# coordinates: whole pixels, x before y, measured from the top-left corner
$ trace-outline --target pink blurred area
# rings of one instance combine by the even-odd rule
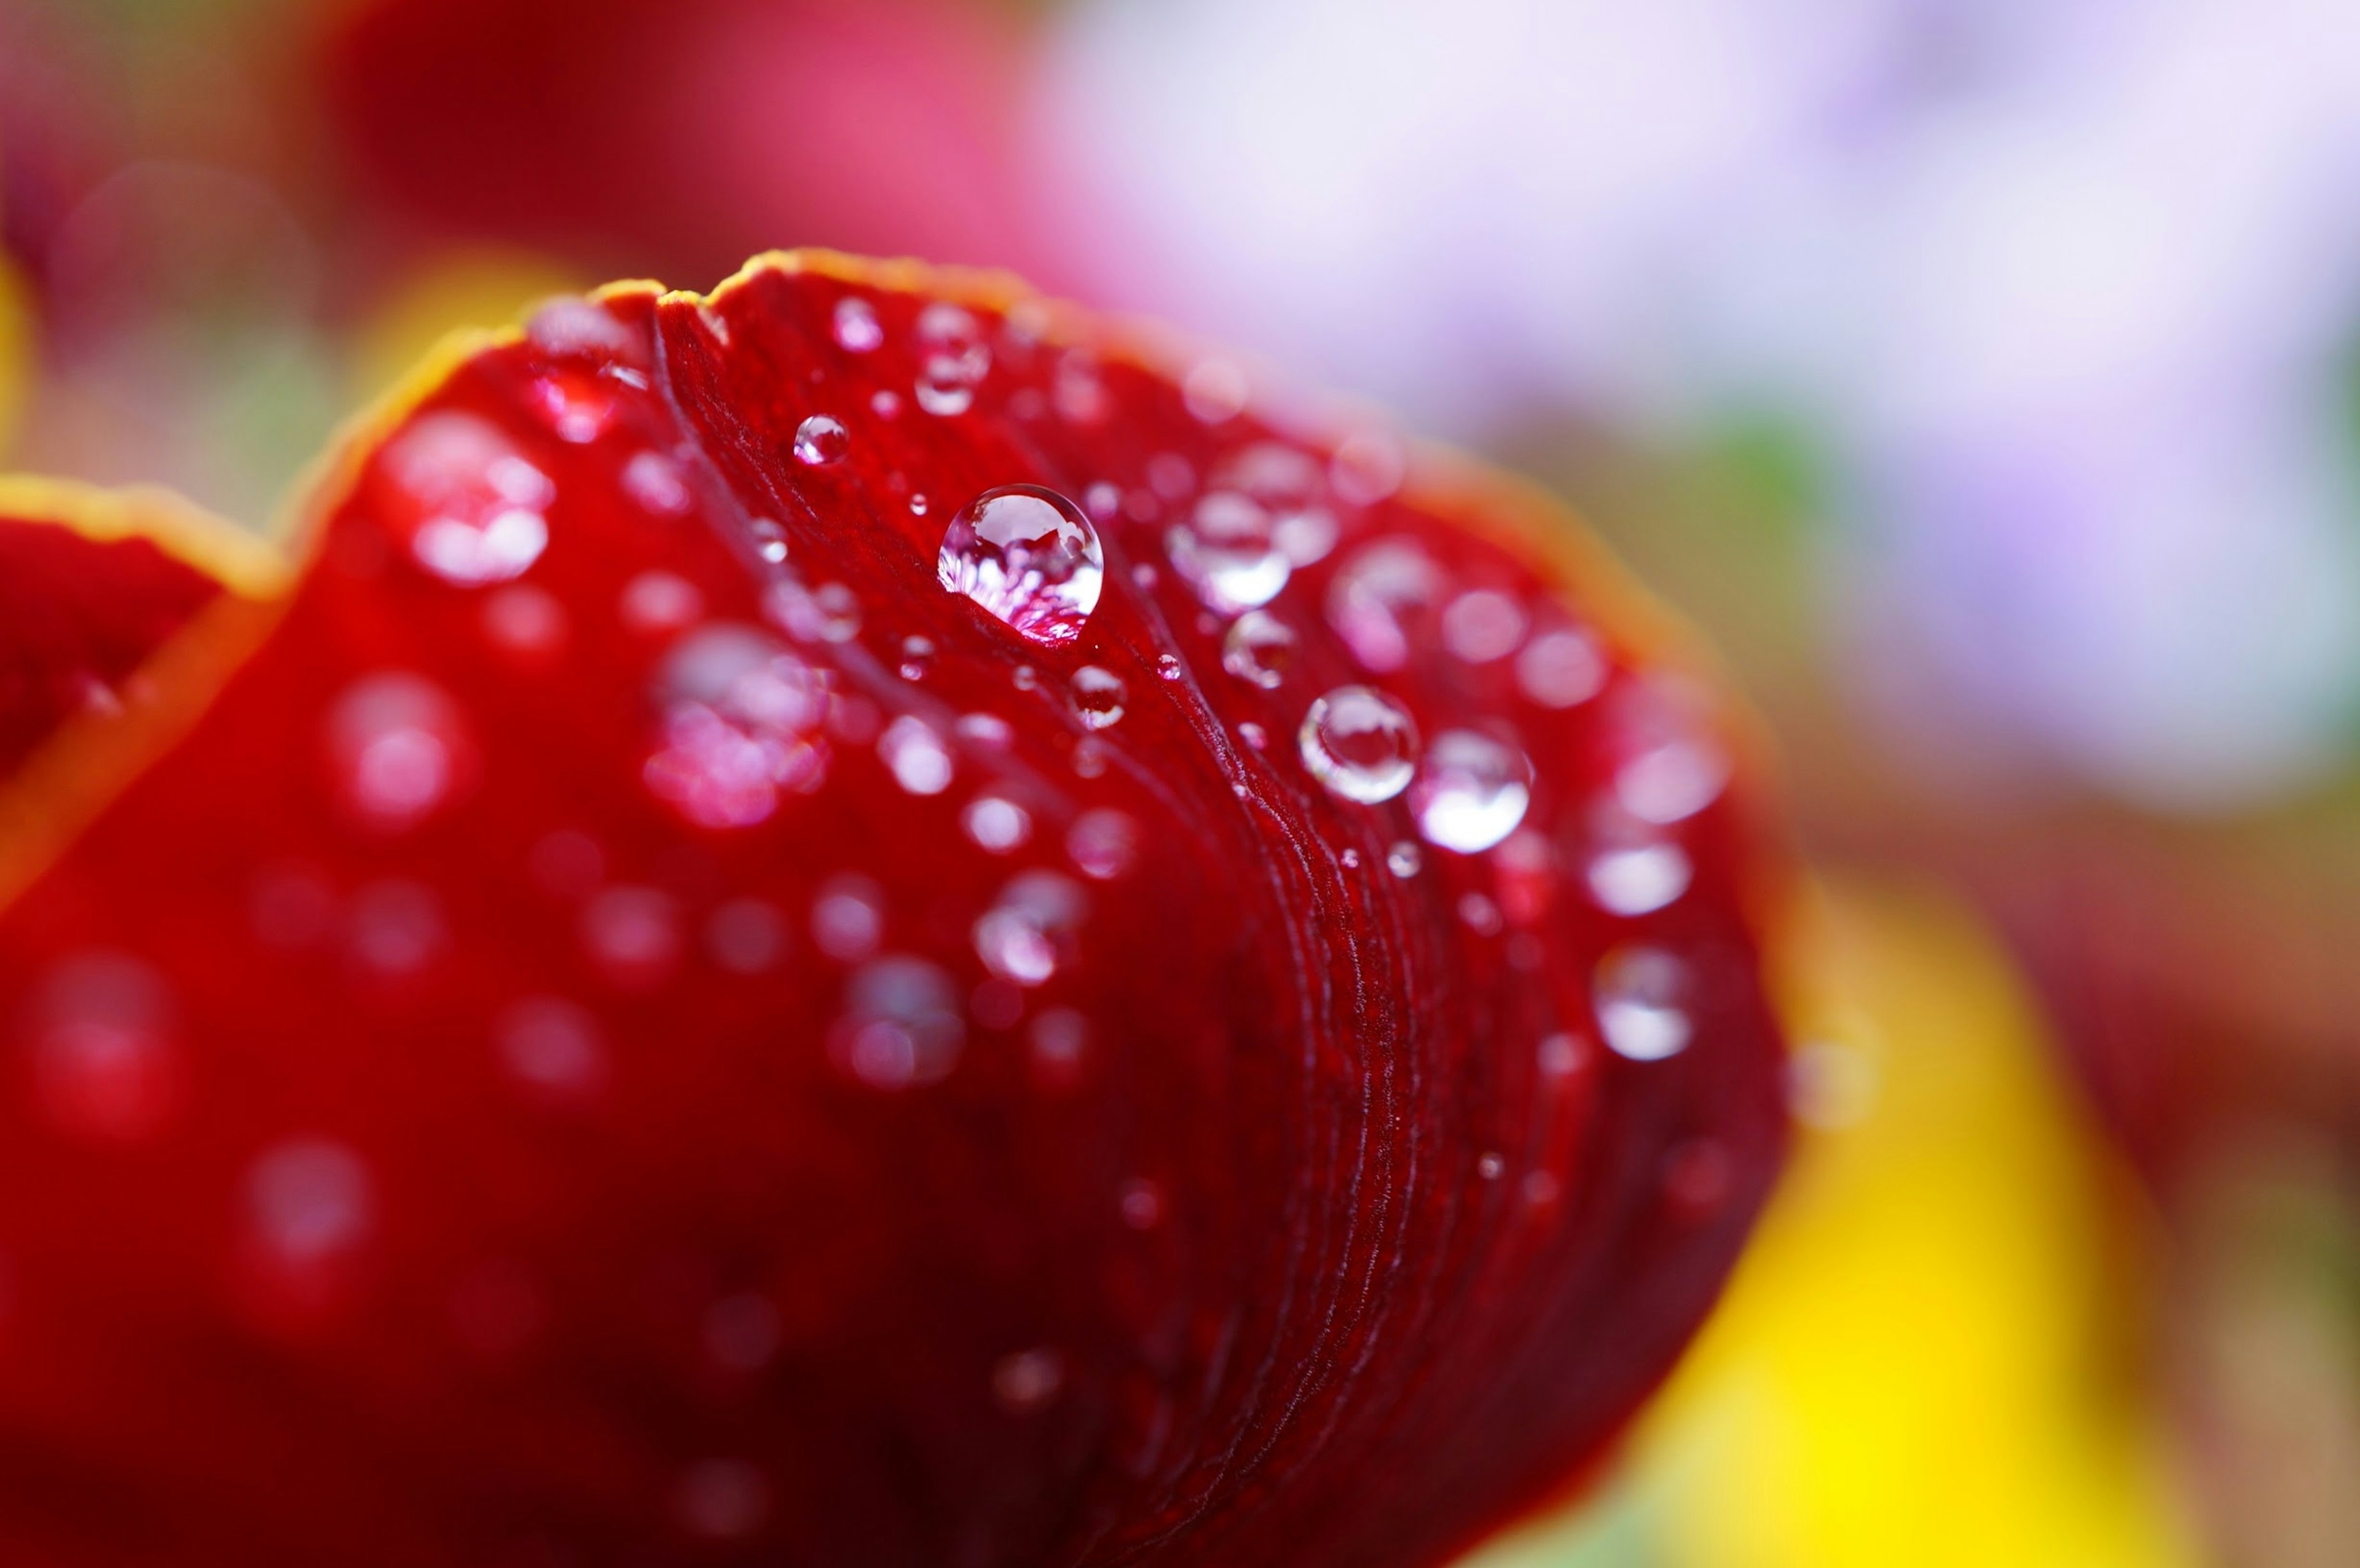
[[[2255,1445],[2222,1439],[2220,1411],[2268,1404],[2241,1376],[2332,1387],[2360,1359],[2360,1315],[2336,1280],[2360,1228],[2360,27],[2337,0],[1810,0],[1773,9],[1726,0],[0,0],[0,465],[173,485],[257,525],[332,427],[445,327],[502,321],[534,293],[630,275],[706,288],[759,249],[804,245],[1014,268],[1054,291],[1174,318],[1521,465],[1575,499],[1660,592],[1709,628],[1778,738],[1806,846],[1826,865],[1928,875],[1971,898],[2037,984],[2079,1085],[2196,1260],[2174,1300],[2210,1311],[2264,1274],[2337,1328],[2191,1365],[2191,1486],[2234,1562],[2293,1565],[2348,1519],[2272,1533]],[[2360,1455],[2360,1392],[2293,1443]],[[2300,1193],[2300,1239],[2255,1214],[2254,1192]]]

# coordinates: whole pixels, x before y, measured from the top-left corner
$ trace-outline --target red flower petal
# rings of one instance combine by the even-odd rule
[[[266,637],[184,731],[0,912],[0,1016],[19,1030],[19,1072],[0,1083],[0,1247],[11,1262],[0,1386],[0,1544],[71,1562],[670,1562],[693,1550],[819,1563],[1432,1563],[1535,1500],[1598,1453],[1703,1315],[1765,1192],[1783,1139],[1777,1040],[1756,978],[1752,916],[1768,871],[1728,729],[1600,561],[1537,561],[1560,520],[1525,493],[1362,434],[1293,435],[1226,361],[1165,375],[1153,350],[991,281],[791,256],[759,263],[709,300],[623,287],[459,363],[361,443],[322,500],[315,561]],[[998,578],[1025,539],[1045,583]]]

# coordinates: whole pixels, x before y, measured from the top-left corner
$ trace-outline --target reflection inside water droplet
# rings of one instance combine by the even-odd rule
[[[938,557],[938,580],[945,589],[963,594],[1030,640],[1054,646],[1075,639],[1099,601],[1104,573],[1103,553],[1096,528],[1070,499],[1040,486],[1016,485],[988,491],[956,515],[945,534]]]
[[[1355,685],[1338,688],[1315,701],[1301,725],[1298,737],[1302,759],[1317,779],[1334,795],[1362,803],[1375,803],[1398,796],[1412,781],[1418,743],[1415,724],[1405,711],[1387,694],[1371,688]]]
[[[1520,748],[1476,731],[1450,730],[1437,735],[1421,764],[1409,800],[1424,838],[1439,847],[1463,854],[1476,854],[1501,843],[1522,822],[1529,804],[1533,768]]]

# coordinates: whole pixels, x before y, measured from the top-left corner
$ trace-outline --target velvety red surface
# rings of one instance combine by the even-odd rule
[[[1596,1455],[1704,1313],[1768,1186],[1783,1141],[1779,1052],[1742,905],[1765,877],[1747,779],[1720,789],[1722,740],[1641,659],[1596,585],[1549,579],[1415,494],[1381,497],[1386,448],[1275,459],[1255,415],[1192,414],[1168,380],[1039,340],[1040,320],[927,322],[985,368],[962,412],[926,412],[925,299],[772,269],[704,310],[647,292],[544,313],[531,336],[464,363],[372,449],[261,648],[199,721],[0,915],[0,1558],[15,1563],[1422,1564],[1442,1560]],[[1406,798],[1363,804],[1306,771],[1297,725],[1321,693],[1352,683],[1390,692],[1432,746],[1461,726],[1514,738],[1534,764],[1531,806],[1498,847],[1474,855],[1429,844]],[[1041,485],[1103,513],[1104,595],[1077,637],[1047,647],[937,584],[937,547],[958,508],[988,488]],[[1224,620],[1207,611],[1168,555],[1167,531],[1257,447],[1263,491],[1334,519],[1332,551],[1298,566],[1268,608],[1300,641],[1273,686],[1224,669]],[[1503,594],[1532,630],[1585,628],[1610,654],[1603,691],[1548,707],[1458,597]],[[1685,890],[1651,913],[1601,908],[1593,868],[1614,847],[1674,845]],[[1685,1045],[1655,1061],[1607,1050],[1595,986],[1637,949],[1666,989],[1624,1045]],[[1085,724],[1071,682],[1085,665],[1123,689],[1117,722]],[[812,465],[792,453],[808,417],[845,427],[842,456]],[[876,315],[876,346],[834,324],[840,299]],[[1219,374],[1198,387],[1198,413],[1228,411]]]
[[[171,558],[145,539],[93,539],[51,521],[9,517],[0,506],[0,779],[5,779],[59,724],[79,712],[109,712],[120,705],[119,685],[174,631],[220,591],[212,579]]]

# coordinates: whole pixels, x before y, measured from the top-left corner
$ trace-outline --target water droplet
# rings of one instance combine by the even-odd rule
[[[748,530],[756,544],[757,552],[765,562],[775,564],[785,562],[789,553],[783,527],[773,518],[755,518],[748,523]]]
[[[1011,673],[1011,682],[1018,691],[1030,691],[1035,689],[1038,683],[1037,672],[1031,665],[1018,665]]]
[[[1164,500],[1175,502],[1184,500],[1194,493],[1196,484],[1196,468],[1180,453],[1165,452],[1152,455],[1145,465],[1145,474],[1152,490]]]
[[[606,1051],[595,1018],[585,1007],[556,996],[534,996],[513,1003],[495,1019],[492,1030],[493,1046],[507,1073],[533,1091],[557,1099],[576,1099],[597,1091],[606,1075]]]
[[[702,1539],[722,1541],[742,1541],[754,1535],[768,1519],[770,1509],[770,1487],[759,1470],[748,1462],[732,1459],[707,1459],[686,1467],[673,1489],[672,1509],[684,1532]]]
[[[1043,1011],[1034,1019],[1030,1031],[1030,1048],[1035,1070],[1043,1080],[1060,1086],[1070,1084],[1077,1075],[1089,1044],[1090,1030],[1087,1018],[1072,1008],[1054,1007]]]
[[[1158,678],[1166,681],[1176,681],[1180,680],[1184,672],[1182,664],[1175,655],[1165,653],[1158,656],[1155,666]]]
[[[249,1233],[275,1269],[303,1276],[332,1267],[361,1247],[373,1227],[376,1203],[368,1168],[347,1145],[323,1138],[297,1138],[281,1142],[263,1153],[248,1170],[244,1187]]]
[[[569,632],[568,617],[561,602],[552,594],[530,584],[511,584],[495,591],[482,602],[481,623],[487,640],[519,660],[545,660],[554,656],[563,646]]]
[[[1077,867],[1093,879],[1110,880],[1126,874],[1135,862],[1138,849],[1138,829],[1131,820],[1121,812],[1109,808],[1099,808],[1083,813],[1067,832],[1066,851]]]
[[[1227,672],[1266,690],[1278,688],[1294,661],[1300,643],[1295,632],[1284,623],[1266,612],[1257,609],[1248,611],[1233,622],[1224,638],[1222,662]]]
[[[1038,985],[1055,973],[1060,962],[1060,941],[1079,924],[1087,905],[1081,887],[1058,873],[1038,870],[1020,874],[1005,887],[998,902],[975,923],[973,940],[978,955],[995,975],[1026,985]]]
[[[1264,604],[1284,588],[1293,569],[1292,561],[1274,543],[1270,515],[1260,504],[1236,490],[1213,490],[1199,497],[1185,521],[1168,529],[1164,540],[1171,563],[1208,607],[1225,615]]]
[[[1088,427],[1102,423],[1113,409],[1113,399],[1093,358],[1081,351],[1071,351],[1062,357],[1054,375],[1052,394],[1053,405],[1059,418],[1072,424]]]
[[[990,854],[1008,854],[1030,840],[1032,829],[1031,816],[1020,805],[999,795],[983,795],[969,803],[961,814],[961,825],[968,839]]]
[[[535,377],[525,389],[525,400],[559,439],[570,444],[584,444],[595,441],[605,430],[615,414],[617,399],[613,386],[591,370],[570,366],[550,371]]]
[[[922,365],[913,391],[919,406],[928,413],[949,418],[965,412],[972,406],[977,390],[990,368],[991,353],[974,317],[963,309],[938,301],[922,311],[916,326]]]
[[[1268,733],[1262,725],[1253,721],[1240,721],[1237,727],[1240,740],[1251,749],[1256,752],[1265,751],[1268,745]]]
[[[1326,603],[1328,619],[1364,667],[1380,672],[1402,669],[1408,660],[1415,621],[1439,599],[1445,586],[1441,571],[1420,546],[1405,539],[1380,540],[1361,549],[1339,568],[1330,583]]]
[[[823,953],[842,963],[858,963],[874,953],[881,942],[884,920],[884,897],[881,887],[868,877],[848,874],[832,878],[819,888],[813,908],[813,939]]]
[[[1682,896],[1691,881],[1692,866],[1688,855],[1675,844],[1656,843],[1605,849],[1590,863],[1586,881],[1599,905],[1611,913],[1627,917],[1644,915],[1666,907]]]
[[[1338,444],[1329,464],[1329,480],[1337,495],[1350,505],[1367,506],[1386,499],[1399,489],[1406,474],[1406,457],[1399,441],[1386,431],[1371,430],[1349,435]]]
[[[1159,579],[1156,570],[1150,562],[1136,562],[1131,569],[1131,580],[1135,587],[1143,593],[1152,591]]]
[[[527,571],[541,555],[549,539],[544,512],[555,496],[555,486],[498,428],[474,415],[447,411],[423,415],[390,441],[380,459],[385,473],[401,494],[410,520],[408,543],[416,561],[447,583],[464,587],[510,580]]]
[[[680,467],[672,459],[653,451],[641,451],[626,462],[619,479],[627,495],[639,506],[656,517],[673,517],[683,516],[690,510],[694,500]]]
[[[1301,725],[1298,739],[1303,760],[1315,778],[1334,795],[1362,803],[1381,802],[1399,795],[1412,781],[1418,744],[1415,723],[1393,698],[1372,688],[1354,685],[1338,688],[1315,701]]]
[[[1459,915],[1463,924],[1480,936],[1495,936],[1502,927],[1502,914],[1495,901],[1480,891],[1470,891],[1461,896],[1457,906]]]
[[[884,340],[884,331],[874,309],[866,299],[854,296],[847,296],[838,299],[834,309],[832,322],[834,339],[839,347],[849,353],[867,354],[880,347]]]
[[[1334,548],[1340,534],[1335,517],[1322,507],[1279,514],[1273,525],[1273,543],[1295,567],[1306,566],[1325,558]]]
[[[993,1397],[1001,1409],[1014,1417],[1035,1414],[1054,1404],[1064,1386],[1066,1375],[1065,1358],[1059,1351],[1050,1347],[1037,1347],[1001,1357],[994,1367],[991,1380]]]
[[[938,1083],[953,1070],[965,1045],[965,1025],[950,977],[935,964],[907,955],[887,955],[864,964],[847,980],[845,1010],[830,1032],[830,1052],[840,1067],[871,1088],[896,1091]]]
[[[1596,696],[1605,683],[1610,670],[1605,656],[1592,637],[1574,628],[1557,628],[1540,633],[1525,645],[1515,662],[1518,684],[1528,698],[1543,707],[1566,710]]]
[[[1106,773],[1108,763],[1106,745],[1094,735],[1084,735],[1077,740],[1073,748],[1071,766],[1076,776],[1086,779],[1096,779]]]
[[[880,389],[872,394],[869,403],[872,412],[881,419],[891,419],[898,418],[901,408],[901,396],[890,389]]]
[[[832,464],[841,460],[848,452],[848,434],[840,421],[828,415],[814,414],[804,419],[798,426],[792,443],[793,454],[798,462],[809,467]]]
[[[1459,595],[1444,609],[1440,621],[1444,645],[1455,656],[1470,664],[1485,664],[1509,656],[1523,642],[1529,622],[1521,605],[1509,593],[1480,588]]]
[[[953,760],[941,737],[927,722],[912,714],[905,714],[890,723],[879,739],[879,754],[902,789],[914,796],[938,795],[947,788],[953,776]]]
[[[790,577],[772,583],[764,593],[765,615],[801,642],[843,643],[851,640],[859,631],[862,617],[858,597],[847,584],[832,582],[810,587]]]
[[[1423,856],[1417,844],[1407,840],[1401,840],[1390,846],[1385,856],[1388,868],[1395,877],[1405,879],[1415,877],[1423,867]]]
[[[1117,723],[1124,715],[1127,686],[1120,677],[1100,667],[1085,665],[1076,669],[1069,681],[1075,711],[1086,727],[1095,730],[1106,728]]]
[[[1632,1061],[1652,1062],[1676,1055],[1689,1043],[1694,1027],[1682,1001],[1688,985],[1686,966],[1672,953],[1652,947],[1625,947],[1612,951],[1601,961],[1593,979],[1593,1002],[1605,1043],[1618,1054]]]
[[[909,503],[909,510],[913,517],[924,517],[929,509],[929,502],[925,494],[912,494]]]
[[[344,801],[367,826],[388,833],[410,829],[445,806],[456,792],[472,750],[461,710],[453,699],[423,678],[403,672],[386,672],[358,679],[339,697],[328,714],[326,744]]]
[[[1118,1207],[1124,1225],[1132,1230],[1146,1231],[1153,1228],[1162,1221],[1165,1199],[1162,1189],[1156,1182],[1142,1178],[1134,1178],[1123,1182],[1119,1193]]]
[[[1532,766],[1521,748],[1472,730],[1449,730],[1437,735],[1420,765],[1409,801],[1424,838],[1437,846],[1463,854],[1476,854],[1502,843],[1523,821],[1530,801]]]
[[[582,909],[579,932],[585,952],[613,983],[626,989],[644,990],[669,977],[677,964],[682,944],[680,908],[672,896],[652,887],[619,884],[601,890]]]
[[[1477,1173],[1483,1181],[1497,1181],[1504,1174],[1505,1163],[1503,1157],[1495,1152],[1486,1152],[1479,1158],[1477,1164]]]
[[[786,918],[774,905],[758,898],[740,897],[720,904],[707,919],[705,934],[706,951],[716,964],[727,972],[742,975],[756,975],[775,969],[785,955],[788,936]]]
[[[986,713],[970,713],[960,716],[955,723],[955,734],[961,739],[992,751],[1007,751],[1014,743],[1014,728],[1008,721],[996,714]]]
[[[160,974],[137,959],[116,953],[86,951],[58,963],[40,989],[34,1004],[30,1040],[37,1092],[49,1120],[70,1134],[110,1142],[131,1143],[158,1131],[178,1106],[182,1075],[180,1051],[173,1040],[171,998]]]
[[[1729,761],[1717,746],[1702,736],[1682,735],[1668,737],[1631,757],[1615,772],[1614,794],[1624,809],[1643,822],[1666,826],[1688,819],[1712,803],[1725,789],[1729,777]]]
[[[1357,849],[1348,847],[1341,851],[1338,857],[1340,865],[1347,869],[1357,869],[1360,864],[1360,856]]]
[[[1112,520],[1120,511],[1121,497],[1119,487],[1108,482],[1100,481],[1088,485],[1083,499],[1084,510],[1095,522],[1103,523]]]
[[[703,593],[692,583],[672,572],[648,570],[636,575],[626,585],[620,600],[620,616],[628,629],[643,636],[680,632],[701,617],[704,608]]]
[[[903,637],[901,648],[901,661],[898,668],[902,679],[913,681],[923,679],[927,671],[927,662],[935,652],[935,647],[930,638],[916,634]]]
[[[1243,369],[1229,360],[1216,357],[1198,361],[1185,376],[1182,387],[1184,403],[1190,415],[1204,425],[1218,425],[1237,417],[1246,408],[1251,389]]]
[[[1055,492],[1032,485],[1013,485],[988,491],[956,515],[945,534],[938,558],[938,580],[945,589],[961,593],[1029,639],[1052,646],[1074,640],[1099,601],[1104,572],[1103,553],[1096,529],[1077,506]]]
[[[829,756],[820,730],[828,704],[827,676],[809,667],[767,631],[726,622],[701,627],[683,638],[660,667],[655,693],[661,714],[661,744],[642,770],[648,788],[694,822],[714,828],[745,827],[766,820],[776,811],[782,792],[810,792],[824,780]]]
[[[649,349],[639,334],[598,303],[578,296],[564,296],[549,299],[534,310],[526,326],[526,334],[534,346],[553,358],[596,359],[645,363]]]
[[[440,902],[431,889],[416,882],[391,877],[362,887],[354,896],[349,937],[353,956],[364,971],[388,981],[399,981],[422,972],[448,946],[449,935]]]

